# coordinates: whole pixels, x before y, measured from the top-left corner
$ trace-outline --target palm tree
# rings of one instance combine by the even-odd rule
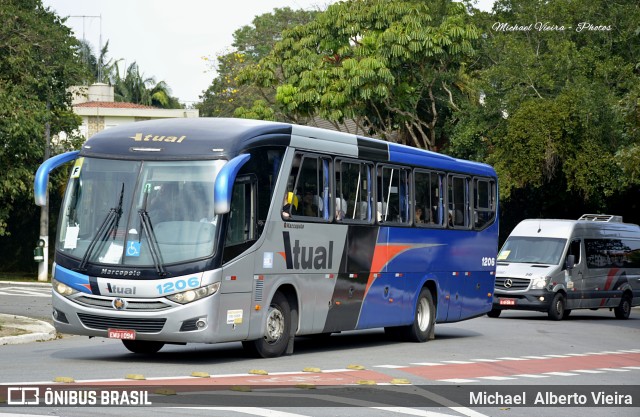
[[[144,74],[140,72],[139,66],[134,62],[128,66],[123,77],[121,77],[117,61],[110,81],[114,88],[115,97],[116,101],[133,103],[163,108],[183,108],[177,99],[171,96],[171,91],[167,84],[163,81],[158,82],[152,77],[145,78]]]
[[[106,62],[106,57],[108,52],[109,42],[107,41],[100,51],[100,55],[96,55],[90,43],[84,40],[79,40],[78,53],[87,68],[88,78],[84,81],[88,84],[97,83],[108,83],[117,63],[110,59]]]

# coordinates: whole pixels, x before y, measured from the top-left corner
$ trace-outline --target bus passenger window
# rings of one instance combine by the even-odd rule
[[[372,191],[370,187],[372,165],[361,161],[343,160],[336,160],[336,182],[335,218],[337,221],[358,222],[364,222],[369,223],[371,219],[371,212],[369,208],[372,201]]]
[[[329,208],[329,158],[322,157],[315,155],[297,155],[294,159],[292,169],[289,178],[286,195],[283,204],[286,210],[283,210],[283,219],[288,219],[310,221],[314,221],[323,220],[328,221],[330,216],[328,212]]]
[[[448,178],[448,226],[454,228],[465,228],[469,227],[468,205],[468,178],[450,175]]]
[[[473,224],[476,229],[481,229],[492,222],[495,216],[495,182],[485,179],[474,178],[474,187]]]

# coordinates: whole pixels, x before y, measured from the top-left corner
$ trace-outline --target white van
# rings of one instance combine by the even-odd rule
[[[633,306],[640,305],[640,226],[623,223],[621,216],[585,214],[576,220],[529,219],[520,222],[511,233],[498,254],[494,296],[492,310],[487,314],[491,317],[498,317],[503,310],[512,309],[548,312],[549,319],[558,320],[568,317],[572,309],[591,309],[608,308],[614,311],[616,318],[627,319]]]

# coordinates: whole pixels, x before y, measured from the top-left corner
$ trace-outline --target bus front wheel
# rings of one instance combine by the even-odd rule
[[[253,356],[265,358],[269,358],[281,356],[286,350],[289,340],[291,329],[291,309],[288,301],[282,293],[279,292],[274,295],[268,310],[264,335],[261,339],[250,341],[244,341],[243,344],[244,349]]]
[[[152,341],[130,340],[122,340],[123,345],[132,353],[149,355],[157,353],[164,346],[163,342]]]

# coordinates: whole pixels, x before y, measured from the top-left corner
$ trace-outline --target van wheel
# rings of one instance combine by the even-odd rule
[[[631,300],[629,296],[625,295],[623,297],[619,306],[614,308],[614,313],[616,318],[619,319],[628,319],[630,315],[631,307]]]
[[[413,342],[425,342],[432,338],[433,338],[433,333],[435,321],[435,310],[431,292],[426,288],[423,287],[418,298],[413,324],[404,328],[406,339]]]
[[[562,319],[564,315],[566,303],[564,295],[561,293],[556,293],[552,301],[548,312],[548,316],[551,320],[558,321]]]
[[[151,341],[129,340],[122,340],[123,345],[132,353],[149,355],[157,353],[165,344],[162,342]]]
[[[291,329],[291,309],[288,301],[282,293],[279,292],[274,295],[267,313],[266,326],[263,338],[252,341],[246,341],[242,342],[245,350],[253,356],[265,358],[269,358],[281,356],[286,350],[289,340]]]
[[[498,318],[500,315],[502,310],[500,309],[491,309],[487,314],[488,317],[493,318]]]

